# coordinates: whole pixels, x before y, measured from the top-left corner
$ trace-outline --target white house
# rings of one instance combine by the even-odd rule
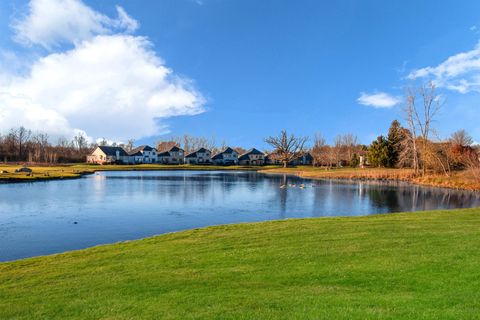
[[[263,165],[265,161],[265,154],[262,152],[254,148],[252,148],[243,154],[239,156],[238,160],[240,165]]]
[[[184,162],[184,150],[178,147],[179,146],[174,146],[169,149],[169,150],[162,152],[158,153],[158,162],[164,164],[183,164]]]
[[[211,164],[211,151],[207,149],[203,148],[201,148],[185,156],[185,163],[188,164]]]
[[[233,149],[229,147],[227,147],[222,151],[216,154],[212,157],[212,162],[216,165],[234,165],[238,164],[238,153]]]
[[[136,148],[129,152],[129,156],[135,157],[135,163],[157,163],[158,159],[157,150],[147,145],[143,145]]]

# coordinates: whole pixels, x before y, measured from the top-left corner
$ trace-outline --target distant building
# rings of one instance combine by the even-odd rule
[[[309,152],[305,152],[303,155],[290,162],[291,165],[312,165],[314,160],[313,157]]]
[[[212,163],[211,156],[211,151],[205,148],[201,148],[185,156],[185,163],[188,164],[210,164]]]
[[[147,145],[143,145],[136,148],[129,152],[129,155],[135,157],[135,163],[157,163],[157,150]]]
[[[265,154],[262,152],[254,148],[253,148],[238,157],[238,163],[241,165],[263,165],[265,162]]]
[[[266,154],[264,158],[264,163],[268,165],[280,165],[282,164],[277,155],[275,152],[271,152],[271,153]]]
[[[178,147],[179,146],[174,146],[169,149],[169,150],[158,153],[158,162],[164,164],[183,164],[184,162],[184,150]]]
[[[303,165],[313,165],[314,159],[312,155],[308,152],[304,152],[302,156],[300,156],[293,160],[288,163],[288,165],[292,166]],[[272,152],[265,156],[265,164],[274,165],[281,165],[283,164],[276,153]]]
[[[120,147],[104,146],[98,146],[87,158],[87,163],[105,164],[124,163],[128,163],[130,159],[129,160],[129,155],[124,149]]]
[[[87,158],[87,163],[106,164],[129,164],[152,163],[157,163],[157,154],[156,149],[149,146],[141,146],[132,150],[133,151],[128,152],[121,147],[105,146],[98,146]]]
[[[216,154],[212,157],[212,160],[213,164],[218,165],[234,165],[238,164],[238,153],[233,149],[229,147],[227,147],[222,151]]]

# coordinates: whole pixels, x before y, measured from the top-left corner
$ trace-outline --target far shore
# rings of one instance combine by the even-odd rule
[[[98,171],[135,171],[139,170],[150,171],[187,170],[206,171],[210,170],[241,171],[257,171],[263,173],[290,174],[309,179],[343,179],[348,180],[401,181],[419,185],[476,191],[480,191],[480,182],[477,181],[466,172],[456,172],[449,176],[429,173],[424,176],[416,176],[412,169],[368,168],[342,168],[326,169],[322,167],[302,166],[284,168],[276,165],[264,166],[225,166],[203,165],[173,165],[151,164],[127,165],[101,165],[71,164],[48,166],[50,165],[37,164],[27,167],[32,169],[32,173],[16,173],[15,170],[24,167],[20,164],[5,164],[0,166],[0,171],[5,173],[0,173],[0,182],[31,182],[52,180],[81,178],[85,175],[92,174]]]

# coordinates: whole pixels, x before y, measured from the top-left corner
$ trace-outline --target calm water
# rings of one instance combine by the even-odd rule
[[[60,252],[101,244],[145,237],[168,232],[219,224],[302,217],[361,215],[406,211],[480,206],[480,195],[470,192],[422,187],[399,183],[379,183],[328,181],[315,181],[280,175],[267,175],[251,172],[151,171],[137,172],[104,172],[74,180],[56,181],[16,184],[0,184],[0,261]],[[284,189],[280,185],[292,185]],[[297,187],[303,183],[306,188]]]

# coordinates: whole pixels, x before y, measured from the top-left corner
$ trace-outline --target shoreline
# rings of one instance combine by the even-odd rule
[[[480,191],[480,182],[469,181],[466,172],[458,172],[449,177],[442,175],[429,174],[424,177],[416,177],[411,169],[362,168],[344,168],[327,170],[323,168],[304,166],[283,168],[278,166],[219,166],[197,165],[175,165],[144,164],[140,165],[108,165],[102,166],[80,165],[42,166],[30,166],[34,170],[32,175],[20,173],[0,173],[0,184],[34,182],[41,182],[53,180],[76,179],[99,172],[106,171],[226,171],[253,171],[268,174],[288,174],[303,178],[316,180],[321,179],[330,179],[360,181],[391,181],[404,182],[422,186],[445,188],[456,190]],[[23,166],[20,165],[0,165],[1,170],[13,171]]]
[[[279,168],[275,169],[269,169],[261,170],[258,172],[269,174],[290,174],[302,178],[317,180],[332,180],[371,181],[381,181],[404,182],[419,186],[445,188],[455,190],[461,190],[477,192],[480,191],[480,183],[467,183],[463,181],[458,181],[458,176],[447,177],[438,175],[427,175],[424,177],[415,177],[410,169],[379,169],[375,168],[355,169],[339,169],[327,170],[318,168],[314,169],[302,170],[302,168]]]
[[[0,173],[0,184],[38,182],[68,179],[77,179],[87,175],[95,174],[96,172],[111,171],[188,171],[236,171],[258,171],[265,167],[233,166],[213,166],[191,165],[183,165],[179,166],[169,165],[160,165],[155,164],[151,165],[110,165],[102,166],[80,165],[39,166],[41,165],[27,166],[33,170],[32,174],[26,173],[15,173],[14,170],[22,167],[22,165],[0,165],[0,169],[8,171],[8,173]]]

